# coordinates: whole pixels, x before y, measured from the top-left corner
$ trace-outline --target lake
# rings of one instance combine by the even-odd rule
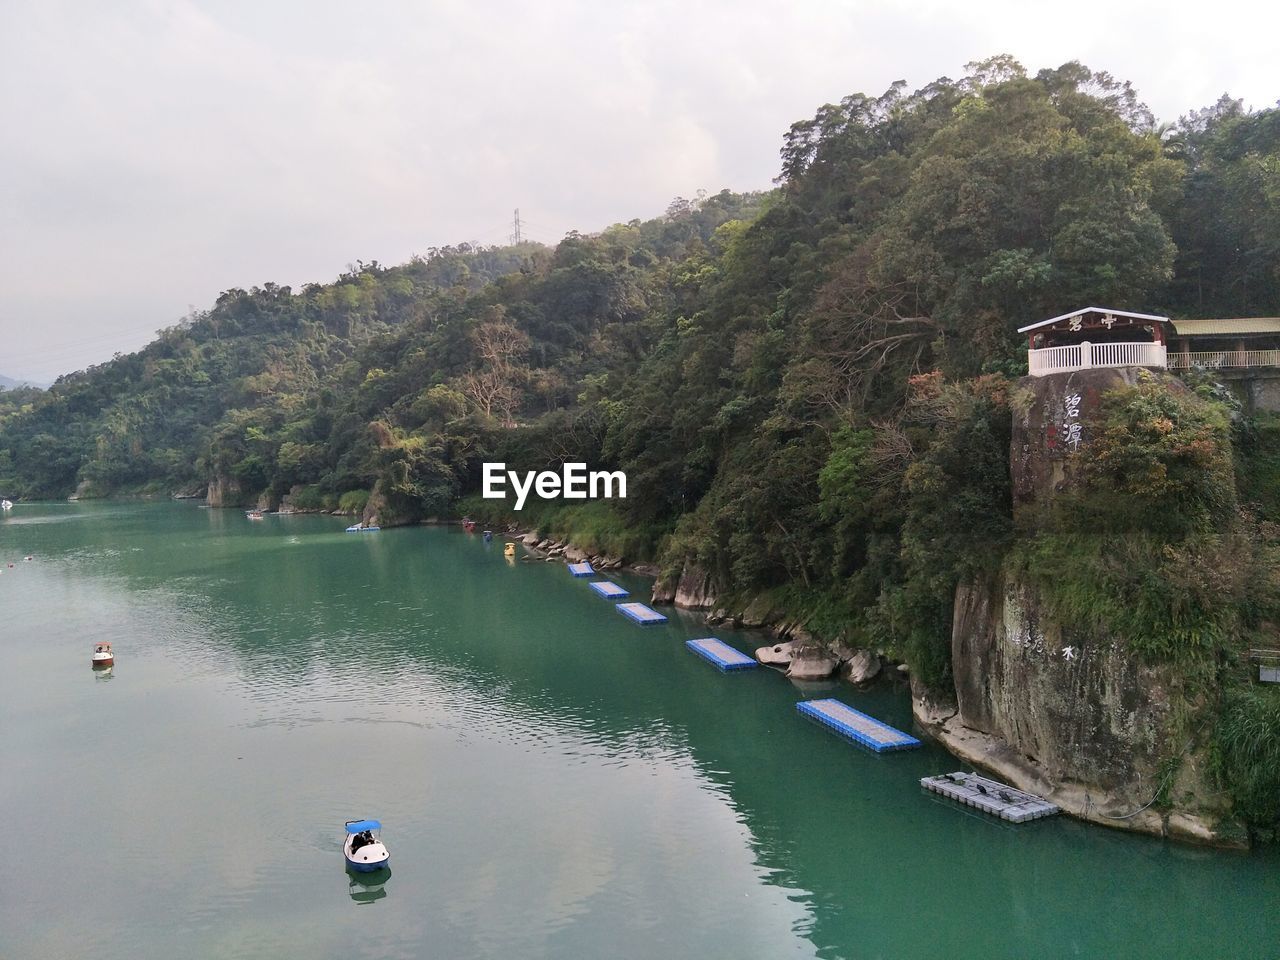
[[[695,615],[673,614],[669,625],[637,627],[557,563],[506,561],[501,541],[432,526],[347,535],[343,518],[288,516],[250,522],[241,512],[180,503],[19,504],[0,524],[0,797],[8,854],[0,895],[0,958],[41,958],[750,958],[1259,957],[1279,954],[1280,857],[1275,850],[1241,854],[1166,843],[1060,818],[1011,827],[921,792],[919,777],[964,768],[939,748],[875,757],[796,715],[797,700],[830,695],[910,731],[910,702],[901,681],[864,692],[836,683],[799,688],[769,669],[724,675],[686,650],[682,640],[710,634]],[[340,846],[344,820],[380,818],[392,863],[384,883],[360,881],[345,871]],[[113,641],[117,663],[107,677],[90,670],[91,643]],[[746,651],[762,638],[718,629],[715,635]],[[647,582],[626,575],[614,578],[647,601]]]

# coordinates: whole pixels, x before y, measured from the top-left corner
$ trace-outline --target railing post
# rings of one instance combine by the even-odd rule
[[[1090,342],[1085,341],[1080,344],[1080,365],[1082,369],[1088,369],[1092,367],[1092,351]]]

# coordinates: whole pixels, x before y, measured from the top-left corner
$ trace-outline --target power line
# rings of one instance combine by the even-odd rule
[[[510,236],[510,240],[513,245],[518,245],[522,242],[521,221],[519,208],[515,208],[513,219],[513,232]]]

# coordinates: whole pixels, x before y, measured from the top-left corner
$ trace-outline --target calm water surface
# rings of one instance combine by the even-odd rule
[[[837,690],[847,702],[903,726],[911,724],[905,691],[821,686],[801,690],[770,670],[724,676],[686,651],[681,640],[708,632],[692,616],[647,629],[631,624],[558,564],[506,562],[500,547],[456,530],[417,528],[348,536],[340,518],[270,517],[261,522],[191,504],[18,505],[0,527],[0,803],[8,852],[0,885],[0,958],[754,958],[1277,957],[1280,856],[1213,852],[1125,835],[1061,818],[1015,828],[988,821],[921,793],[917,778],[961,767],[938,748],[877,759],[796,716],[796,700]],[[383,884],[358,883],[344,871],[339,843],[344,820],[380,817],[393,861]],[[113,640],[118,662],[108,679],[90,671],[90,643]],[[746,650],[752,636],[718,634]]]

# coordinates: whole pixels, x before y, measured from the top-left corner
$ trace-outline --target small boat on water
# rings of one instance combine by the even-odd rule
[[[2,499],[4,500],[0,500],[0,509],[7,511],[13,508],[13,502],[7,499]]]
[[[348,868],[357,872],[372,872],[389,865],[389,854],[379,836],[382,825],[378,820],[360,820],[345,822],[346,835],[343,846],[344,855]]]
[[[514,558],[516,555],[516,547],[515,543],[510,541],[505,544],[504,551],[504,555],[509,558]]]
[[[486,543],[491,542],[493,538],[493,534],[491,530],[483,530],[483,539]]]
[[[345,532],[376,532],[380,530],[380,526],[376,525],[365,525],[359,522],[358,524],[347,527]]]
[[[91,662],[94,668],[108,668],[113,666],[114,661],[111,642],[102,641],[94,644]]]
[[[461,522],[465,532],[469,533],[473,533],[476,527],[476,521],[469,518],[463,518]]]
[[[254,510],[252,511],[247,511],[247,518],[250,520],[264,520],[264,514],[260,511]]]

